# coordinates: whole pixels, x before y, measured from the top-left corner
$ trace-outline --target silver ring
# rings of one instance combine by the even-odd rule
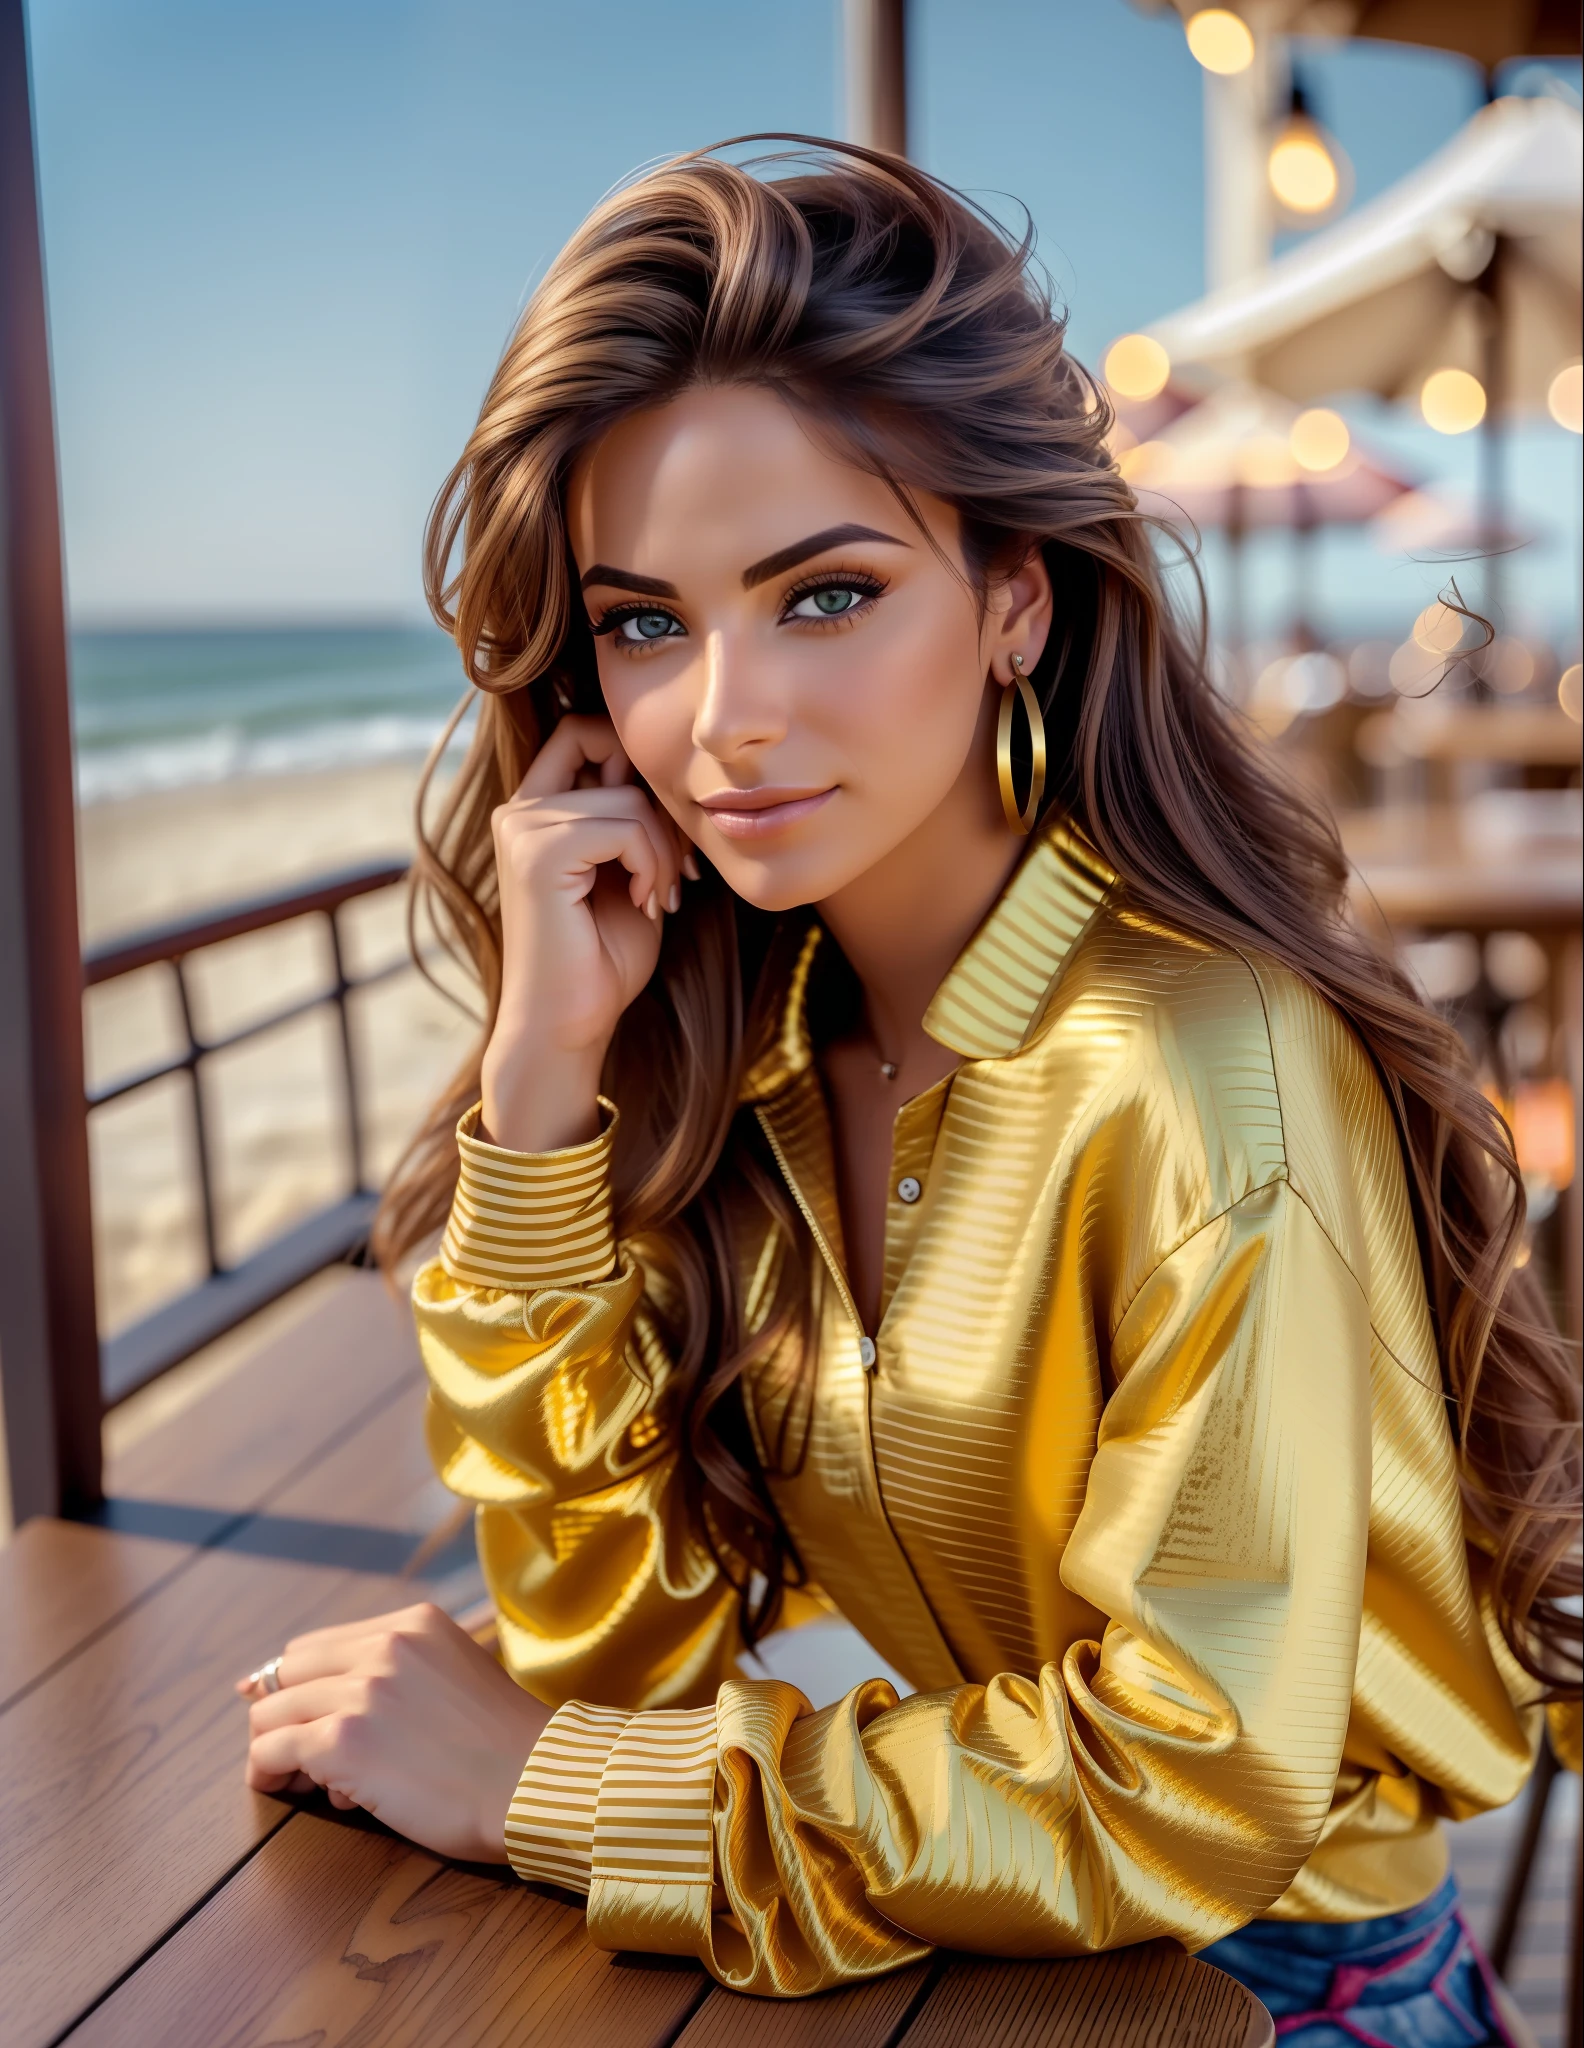
[[[277,1655],[262,1666],[256,1675],[256,1680],[266,1694],[280,1691],[282,1684],[280,1672],[283,1656]]]

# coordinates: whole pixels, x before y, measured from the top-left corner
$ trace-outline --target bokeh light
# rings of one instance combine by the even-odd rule
[[[1438,936],[1405,943],[1399,949],[1403,964],[1431,1005],[1444,1005],[1460,1001],[1475,988],[1480,978],[1482,963],[1480,949],[1475,939],[1467,932],[1450,932]]]
[[[1289,123],[1273,146],[1267,163],[1271,190],[1282,205],[1300,216],[1324,213],[1336,200],[1340,185],[1339,169],[1321,134],[1312,122],[1299,118]]]
[[[1564,713],[1576,723],[1584,722],[1584,668],[1577,662],[1565,669],[1559,679],[1557,693],[1560,706]]]
[[[1118,454],[1118,468],[1125,481],[1133,482],[1145,479],[1169,463],[1170,451],[1168,444],[1153,439],[1124,449]]]
[[[1462,645],[1468,623],[1463,614],[1437,600],[1420,613],[1414,624],[1412,638],[1421,649],[1438,654],[1447,654],[1457,651]]]
[[[1408,638],[1392,652],[1388,666],[1388,678],[1391,686],[1398,694],[1411,697],[1423,694],[1441,678],[1445,666],[1444,657],[1421,646],[1414,638]]]
[[[1548,409],[1556,422],[1574,434],[1584,433],[1584,363],[1576,361],[1561,369],[1552,380],[1547,393]]]
[[[1326,408],[1314,408],[1302,412],[1293,423],[1289,439],[1292,456],[1301,467],[1310,472],[1321,473],[1335,469],[1346,457],[1350,444],[1349,430],[1339,415]]]
[[[1348,678],[1346,667],[1334,656],[1321,650],[1275,658],[1262,669],[1253,687],[1250,708],[1260,728],[1272,737],[1279,737],[1299,717],[1321,714],[1342,701],[1347,694]]]
[[[1439,433],[1453,435],[1469,431],[1480,423],[1486,412],[1486,395],[1483,385],[1469,372],[1455,368],[1443,368],[1432,373],[1425,381],[1420,394],[1421,413],[1426,423]]]
[[[1247,69],[1254,60],[1255,44],[1251,30],[1237,14],[1223,7],[1197,11],[1185,24],[1189,51],[1203,68],[1218,75],[1234,75]]]
[[[1135,333],[1123,336],[1113,343],[1104,358],[1103,373],[1107,384],[1122,397],[1134,400],[1144,400],[1155,397],[1164,388],[1170,373],[1170,358],[1160,343],[1147,335]]]
[[[1549,979],[1550,965],[1545,950],[1532,935],[1520,930],[1498,930],[1485,938],[1484,959],[1486,977],[1493,989],[1505,1000],[1513,1003],[1527,1001],[1545,988]]]
[[[1498,1041],[1508,1072],[1516,1077],[1526,1077],[1545,1067],[1552,1048],[1553,1035],[1546,1007],[1533,1002],[1521,1002],[1510,1008],[1498,1027]]]
[[[1534,680],[1536,666],[1533,654],[1523,640],[1510,636],[1500,636],[1480,657],[1477,665],[1479,674],[1501,695],[1509,696],[1522,694]]]
[[[1293,452],[1287,439],[1277,432],[1255,434],[1237,448],[1235,458],[1236,475],[1243,484],[1256,488],[1279,488],[1294,482],[1297,472]]]
[[[1357,697],[1368,700],[1389,696],[1392,688],[1389,673],[1389,665],[1394,645],[1388,641],[1372,639],[1356,643],[1348,658],[1348,678],[1351,689]]]
[[[1514,1149],[1526,1183],[1544,1182],[1557,1192],[1570,1185],[1575,1171],[1575,1112],[1571,1088],[1565,1079],[1552,1077],[1527,1081],[1516,1092],[1509,1120],[1513,1131]]]

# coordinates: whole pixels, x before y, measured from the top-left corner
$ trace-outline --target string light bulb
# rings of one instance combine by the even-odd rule
[[[1109,387],[1123,398],[1138,401],[1152,399],[1163,390],[1170,374],[1170,358],[1162,345],[1151,336],[1135,333],[1122,336],[1110,346],[1104,359],[1103,374]]]
[[[1428,653],[1444,655],[1459,651],[1468,628],[1468,621],[1464,614],[1437,600],[1423,610],[1415,620],[1412,632],[1414,642]]]
[[[1584,365],[1575,360],[1557,372],[1549,387],[1547,397],[1548,410],[1556,423],[1574,434],[1584,433]]]
[[[1334,470],[1344,461],[1350,449],[1350,434],[1346,424],[1336,412],[1326,408],[1314,408],[1300,413],[1291,426],[1289,441],[1292,456],[1302,469],[1317,474]]]
[[[1301,224],[1311,224],[1331,211],[1343,194],[1345,165],[1339,149],[1312,117],[1302,88],[1296,80],[1292,83],[1288,115],[1272,144],[1267,161],[1268,184],[1280,205]]]
[[[1190,52],[1202,68],[1220,76],[1235,75],[1249,68],[1256,56],[1253,33],[1239,15],[1226,8],[1209,8],[1197,11],[1186,22],[1186,36]]]
[[[1470,373],[1458,368],[1449,367],[1436,370],[1426,378],[1420,392],[1420,409],[1425,422],[1435,431],[1449,436],[1464,433],[1479,425],[1486,412],[1487,396],[1483,385]]]

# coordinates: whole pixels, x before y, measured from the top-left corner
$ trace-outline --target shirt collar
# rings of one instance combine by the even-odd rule
[[[939,987],[922,1021],[930,1036],[968,1059],[1008,1057],[1021,1049],[1034,1033],[1075,943],[1117,880],[1096,852],[1072,827],[1059,821],[1044,829]],[[804,1014],[808,979],[823,929],[816,922],[802,935],[790,968],[773,1036],[749,1062],[739,1099],[745,1102],[765,1102],[812,1063],[812,1047]]]

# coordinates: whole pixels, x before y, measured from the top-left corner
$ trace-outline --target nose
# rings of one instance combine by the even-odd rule
[[[702,695],[695,713],[692,738],[696,748],[723,763],[761,747],[773,745],[786,736],[788,722],[785,709],[761,669],[756,681],[755,664],[747,648],[727,632],[712,631],[705,642]]]

